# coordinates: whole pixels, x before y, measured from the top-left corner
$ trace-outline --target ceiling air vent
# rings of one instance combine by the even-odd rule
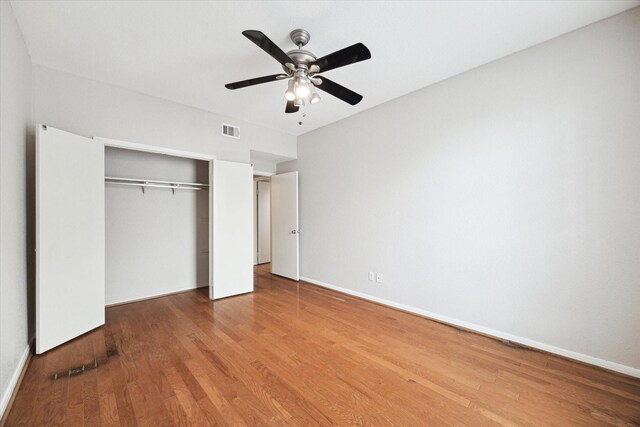
[[[222,124],[222,135],[225,136],[238,139],[240,138],[240,128],[238,127],[223,123]]]

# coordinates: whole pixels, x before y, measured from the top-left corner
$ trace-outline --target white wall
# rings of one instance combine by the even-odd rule
[[[278,172],[300,170],[301,276],[443,319],[640,376],[640,114],[640,7],[632,10],[507,57],[299,137],[298,160],[279,165]],[[367,271],[382,272],[383,284],[367,281]]]
[[[0,209],[0,418],[1,418],[28,352],[29,328],[27,273],[27,146],[33,142],[31,95],[31,61],[9,3],[2,1],[0,5],[0,193],[1,200]]]
[[[191,289],[201,286],[208,286],[209,268],[209,256],[208,221],[209,214],[208,191],[177,190],[174,195],[170,189],[148,188],[143,195],[141,188],[107,184],[105,189],[106,229],[106,303],[111,304]],[[107,147],[105,151],[105,174],[109,176],[183,182],[196,182],[208,184],[209,179],[209,162]]]
[[[97,136],[194,152],[216,155],[218,159],[249,163],[249,150],[252,149],[295,158],[296,146],[296,137],[248,123],[96,81],[83,78],[37,65],[33,66],[34,91],[34,120],[63,130],[90,137]],[[241,126],[241,139],[234,139],[221,136],[221,122]]]
[[[276,163],[262,162],[254,162],[256,161],[252,162],[252,163],[254,167],[254,172],[268,174],[275,174],[275,173],[277,169]]]

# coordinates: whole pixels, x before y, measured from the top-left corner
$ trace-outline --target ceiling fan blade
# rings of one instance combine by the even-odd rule
[[[348,89],[330,80],[323,76],[321,76],[322,83],[316,86],[316,87],[344,101],[351,105],[355,105],[359,103],[363,98],[363,96]]]
[[[285,112],[286,113],[294,113],[299,111],[299,107],[295,106],[294,105],[294,101],[287,101]]]
[[[279,80],[288,77],[287,75],[281,73],[278,74],[250,79],[231,83],[226,84],[225,87],[232,90],[246,87],[254,85],[266,83]]]
[[[295,64],[293,60],[285,53],[275,44],[263,33],[259,31],[255,30],[247,30],[242,32],[242,34],[284,66],[287,66],[287,64]]]
[[[324,72],[347,65],[366,60],[371,59],[371,54],[368,48],[363,43],[358,43],[327,55],[316,60],[311,66],[316,65],[320,68],[318,72]]]

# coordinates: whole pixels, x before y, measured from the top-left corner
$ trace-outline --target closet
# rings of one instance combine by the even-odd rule
[[[36,354],[44,352],[105,323],[105,305],[125,302],[205,286],[209,287],[209,298],[216,299],[253,291],[252,250],[252,167],[248,164],[220,161],[213,156],[101,138],[87,138],[42,125],[37,125],[36,134]]]
[[[209,161],[110,147],[105,147],[105,290],[106,306],[114,304],[172,293],[209,285]]]

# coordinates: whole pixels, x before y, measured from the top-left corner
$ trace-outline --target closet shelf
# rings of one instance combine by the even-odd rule
[[[115,177],[105,177],[105,184],[123,185],[130,186],[137,186],[142,188],[143,194],[146,187],[161,188],[171,188],[175,195],[175,190],[200,190],[209,188],[209,184],[183,182],[167,181],[153,180],[133,178]]]

